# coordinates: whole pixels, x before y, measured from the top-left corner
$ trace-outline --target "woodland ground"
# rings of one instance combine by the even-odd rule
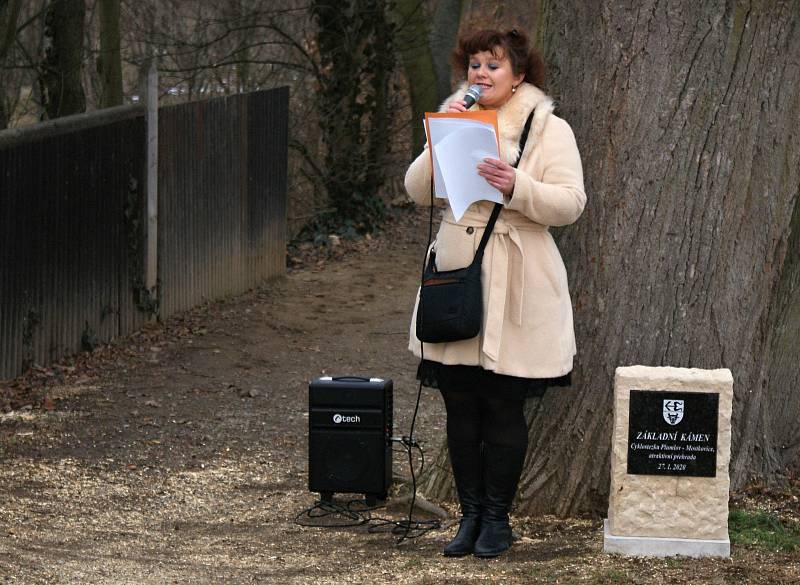
[[[408,322],[426,234],[424,213],[400,211],[383,235],[357,245],[343,244],[322,255],[307,247],[291,251],[297,265],[282,279],[239,297],[208,304],[51,368],[35,368],[24,377],[0,386],[0,583],[148,584],[163,583],[267,583],[271,584],[394,583],[409,584],[644,583],[800,583],[800,549],[775,550],[759,545],[735,545],[728,560],[632,559],[603,555],[600,518],[513,517],[520,538],[508,554],[494,561],[442,558],[439,551],[456,529],[452,526],[398,546],[390,532],[369,533],[365,526],[335,529],[298,526],[294,517],[315,501],[307,489],[307,380],[325,373],[379,375],[395,380],[395,435],[407,434],[416,394],[415,361],[406,350]],[[732,505],[750,513],[761,509],[789,523],[800,520],[797,485],[777,492],[754,489],[733,496]],[[443,406],[437,393],[425,390],[415,433],[431,458],[443,434]],[[409,487],[400,483],[381,516],[402,519],[407,506],[396,501]],[[395,454],[395,475],[408,476],[406,457]],[[442,504],[453,515],[456,507]]]

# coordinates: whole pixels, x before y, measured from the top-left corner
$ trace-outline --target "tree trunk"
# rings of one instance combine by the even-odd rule
[[[757,476],[768,474],[771,469],[759,469],[756,465],[761,461],[769,461],[771,466],[785,467],[795,474],[800,474],[800,426],[796,421],[800,408],[800,370],[797,366],[797,347],[800,328],[800,201],[794,207],[790,229],[791,233],[787,254],[773,307],[774,314],[770,318],[776,325],[770,355],[769,367],[762,419],[757,427],[757,431],[769,435],[769,444],[776,447],[777,462],[768,458],[760,459],[758,451],[749,455],[752,462],[749,467],[750,474]],[[754,449],[757,443],[750,442]]]
[[[452,79],[451,56],[457,40],[462,10],[463,0],[438,0],[429,34],[429,39],[437,81],[438,104],[442,102],[452,93]]]
[[[102,81],[101,107],[105,108],[122,105],[123,101],[123,92],[120,41],[120,0],[100,0],[100,52],[98,66]]]
[[[319,54],[317,102],[319,110],[321,136],[325,146],[324,185],[335,212],[325,218],[345,233],[352,229],[362,233],[374,231],[379,225],[385,210],[379,191],[385,179],[391,119],[388,103],[389,82],[394,66],[394,50],[386,0],[313,0],[310,10],[318,26],[316,38]]]
[[[412,149],[414,156],[422,150],[426,139],[422,121],[426,111],[435,111],[438,101],[438,82],[428,38],[428,22],[423,3],[419,0],[396,0],[392,9],[397,28],[396,43],[406,77],[408,80],[411,103]]]
[[[731,369],[735,378],[731,477],[734,490],[751,480],[776,481],[787,466],[797,470],[800,440],[796,419],[800,405],[800,286],[800,134],[794,130],[800,117],[800,13],[792,0],[765,3],[725,2],[610,1],[591,3],[574,0],[558,3],[541,2],[540,37],[544,43],[551,90],[581,147],[589,203],[578,224],[558,230],[557,237],[570,277],[578,345],[573,388],[550,390],[541,402],[529,407],[530,447],[519,493],[518,511],[529,513],[605,513],[608,499],[614,369],[629,364]]]
[[[83,62],[83,49],[85,6],[84,0],[52,0],[47,8],[45,18],[45,51],[43,83],[45,91],[45,108],[49,119],[84,112],[86,105],[85,95],[81,80],[81,70]]]
[[[17,23],[22,5],[22,0],[0,0],[0,63],[4,60],[16,38],[17,28]]]
[[[4,63],[5,59],[16,38],[17,24],[22,4],[22,0],[0,0],[0,68]],[[4,129],[8,126],[10,113],[6,111],[6,104],[5,93],[8,90],[4,83],[0,82],[0,130]]]

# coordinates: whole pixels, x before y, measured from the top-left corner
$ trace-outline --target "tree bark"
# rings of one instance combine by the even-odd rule
[[[100,52],[98,66],[102,82],[101,107],[106,108],[123,104],[123,93],[120,38],[120,0],[100,0]]]
[[[371,232],[379,226],[385,210],[379,191],[385,179],[390,131],[389,82],[394,66],[393,30],[388,20],[388,2],[384,0],[352,0],[348,1],[314,0],[310,6],[312,15],[317,25],[316,41],[319,53],[319,63],[317,67],[317,98],[321,136],[325,146],[324,186],[335,212],[327,216],[327,221],[337,224],[343,230],[355,230],[361,233]]]
[[[735,378],[731,477],[734,490],[753,480],[776,482],[787,467],[797,469],[800,439],[796,418],[800,407],[800,291],[800,133],[795,131],[800,112],[800,9],[790,0],[766,3],[741,1],[669,2],[664,0],[541,3],[540,32],[546,52],[551,92],[562,107],[559,113],[572,125],[581,148],[589,203],[577,224],[558,230],[557,238],[570,278],[578,345],[573,388],[553,390],[528,409],[530,447],[520,487],[518,511],[529,513],[605,513],[608,499],[614,368],[628,364],[731,369]]]
[[[393,3],[392,13],[397,26],[396,45],[408,83],[411,103],[412,149],[414,156],[422,150],[426,139],[422,122],[425,111],[434,111],[438,103],[438,81],[428,37],[428,22],[424,8],[424,3],[420,0],[398,0]]]
[[[429,33],[429,39],[437,81],[438,104],[442,102],[452,93],[452,81],[453,73],[450,61],[457,40],[462,10],[463,0],[439,0],[433,15],[432,26]]]
[[[0,0],[0,63],[4,60],[16,37],[17,29],[17,24],[22,5],[22,0]]]
[[[782,273],[775,304],[775,319],[776,329],[770,354],[772,358],[768,375],[768,386],[766,419],[768,424],[761,424],[761,430],[770,435],[770,443],[779,449],[780,457],[777,464],[786,468],[795,475],[800,474],[800,427],[797,423],[797,415],[800,411],[800,393],[796,390],[800,385],[800,370],[797,366],[797,355],[798,333],[800,329],[800,202],[796,202],[793,212],[787,258]]]
[[[17,24],[22,4],[22,0],[0,0],[0,66],[2,66],[16,37],[17,29]],[[6,111],[5,98],[5,92],[8,90],[4,83],[0,82],[0,129],[4,129],[8,127],[10,113]]]
[[[47,117],[51,119],[72,114],[83,112],[86,106],[86,101],[81,79],[81,71],[83,63],[85,5],[84,0],[52,0],[47,8],[45,18],[45,51],[43,83],[45,94],[45,108]]]

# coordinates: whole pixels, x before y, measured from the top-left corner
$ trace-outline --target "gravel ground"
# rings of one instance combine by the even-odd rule
[[[631,559],[602,555],[601,519],[513,518],[519,538],[510,552],[497,560],[444,559],[439,551],[456,530],[449,521],[446,528],[400,544],[390,532],[369,533],[366,526],[331,529],[296,525],[295,516],[315,502],[307,487],[307,380],[323,374],[360,374],[393,378],[395,387],[395,435],[407,434],[417,389],[414,377],[416,362],[406,350],[408,321],[426,232],[424,213],[403,211],[385,236],[354,247],[341,260],[320,259],[308,251],[286,278],[236,298],[207,305],[56,366],[35,369],[25,377],[1,387],[7,410],[0,415],[0,583],[95,583],[99,584],[224,583],[317,584],[338,583],[479,584],[488,583],[800,583],[800,553],[735,547],[729,560]],[[415,434],[431,458],[443,434],[443,407],[438,394],[425,390]],[[796,515],[796,493],[739,498],[742,507],[777,507]],[[399,481],[387,508],[374,514],[400,520],[406,513],[407,484]],[[397,454],[394,465],[397,477],[408,477],[407,458]],[[452,515],[453,503],[440,503]]]

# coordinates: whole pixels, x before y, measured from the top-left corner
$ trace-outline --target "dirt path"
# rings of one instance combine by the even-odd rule
[[[293,517],[315,500],[306,488],[307,446],[307,380],[322,374],[355,373],[392,377],[395,385],[395,435],[407,434],[416,393],[415,361],[406,350],[408,320],[426,233],[418,223],[425,217],[419,213],[408,216],[365,252],[297,272],[263,289],[226,302],[211,304],[81,359],[79,366],[52,369],[65,380],[51,385],[41,406],[17,409],[0,416],[0,583],[134,583],[268,583],[272,584],[385,583],[788,583],[800,578],[796,554],[740,549],[732,561],[626,560],[602,555],[598,520],[516,519],[522,539],[501,561],[445,560],[438,553],[455,529],[436,532],[398,547],[392,534],[368,534],[364,527],[335,530],[297,526]],[[416,435],[432,456],[443,432],[442,403],[437,393],[425,391]],[[400,519],[406,508],[393,506],[382,514]],[[395,473],[408,475],[404,458],[396,456]]]

